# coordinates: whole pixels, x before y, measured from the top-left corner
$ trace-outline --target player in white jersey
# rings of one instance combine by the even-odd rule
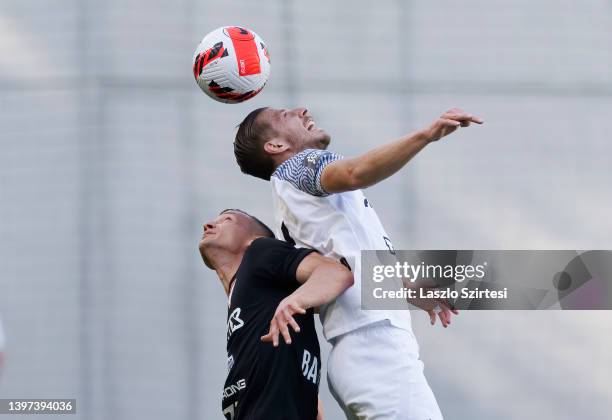
[[[370,186],[394,174],[429,143],[453,132],[459,127],[482,122],[479,118],[458,109],[449,110],[427,128],[375,149],[358,157],[347,159],[326,150],[331,136],[317,127],[305,107],[292,110],[261,108],[250,113],[239,126],[234,145],[236,159],[243,172],[270,181],[272,185],[277,235],[300,247],[310,247],[349,266],[354,273],[355,285],[330,304],[319,309],[325,337],[332,345],[328,366],[328,381],[332,392],[349,419],[441,419],[442,415],[423,373],[423,366],[418,355],[418,345],[412,331],[409,311],[361,311],[360,280],[360,251],[370,249],[387,249],[394,254],[391,241],[374,211],[360,189]],[[429,312],[432,324],[436,318],[435,306],[443,304],[438,316],[445,327],[450,323],[452,310],[441,301],[412,302]]]

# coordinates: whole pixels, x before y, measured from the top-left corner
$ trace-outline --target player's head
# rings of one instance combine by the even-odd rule
[[[326,149],[330,142],[330,136],[323,130],[317,127],[314,121],[306,108],[284,109],[260,108],[251,112],[239,125],[234,144],[234,151],[237,162],[242,172],[264,179],[269,180],[276,167],[289,158],[303,150],[311,148],[320,149]]]
[[[204,224],[203,229],[203,234],[199,244],[199,249],[204,262],[209,268],[213,269],[216,267],[217,259],[228,254],[235,255],[241,255],[253,240],[258,237],[269,237],[274,238],[274,234],[265,224],[255,217],[239,209],[225,209],[216,218]]]

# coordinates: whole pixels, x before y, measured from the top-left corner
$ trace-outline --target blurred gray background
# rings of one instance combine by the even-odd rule
[[[609,122],[612,115],[612,1],[596,0],[383,2],[347,1],[236,1],[2,0],[0,8],[0,309],[6,332],[6,365],[0,380],[0,397],[78,398],[78,419],[220,419],[221,390],[225,374],[226,298],[215,275],[201,263],[197,249],[202,223],[225,207],[240,207],[271,223],[271,195],[268,183],[240,174],[231,147],[236,124],[255,106],[306,106],[333,138],[332,149],[349,157],[428,124],[449,107],[458,106],[485,118],[485,126],[467,128],[426,149],[398,175],[366,191],[398,249],[612,249],[611,151]],[[462,312],[449,329],[431,328],[424,313],[412,315],[427,375],[447,419],[606,419],[612,407],[610,312]],[[267,42],[272,58],[271,78],[264,92],[240,106],[216,103],[199,91],[191,70],[192,52],[205,33],[222,25],[242,25],[253,29]],[[322,379],[322,392],[328,419],[342,419]]]

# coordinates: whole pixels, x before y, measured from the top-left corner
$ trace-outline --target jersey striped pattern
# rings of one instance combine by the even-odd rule
[[[281,164],[275,171],[272,176],[291,183],[296,188],[314,196],[323,197],[330,195],[321,185],[321,175],[325,167],[330,163],[337,160],[342,159],[342,156],[325,150],[313,149],[306,149]]]

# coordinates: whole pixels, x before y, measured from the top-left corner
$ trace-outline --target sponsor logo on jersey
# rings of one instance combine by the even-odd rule
[[[227,367],[228,373],[231,370],[234,365],[234,359],[232,355],[228,355],[227,362]]]
[[[307,155],[305,159],[305,166],[312,168],[314,168],[320,155],[320,154],[317,150],[316,152],[312,152]]]
[[[234,332],[244,326],[244,321],[240,318],[241,308],[236,308],[230,315],[228,319],[227,326],[228,327],[227,338],[228,340]]]
[[[316,385],[319,383],[320,375],[319,367],[320,365],[318,358],[310,353],[308,350],[304,350],[303,354],[302,365],[302,373],[306,380],[311,382]]]
[[[246,389],[246,380],[244,379],[240,379],[235,383],[230,385],[223,390],[223,399],[228,398],[235,395],[242,390]]]

